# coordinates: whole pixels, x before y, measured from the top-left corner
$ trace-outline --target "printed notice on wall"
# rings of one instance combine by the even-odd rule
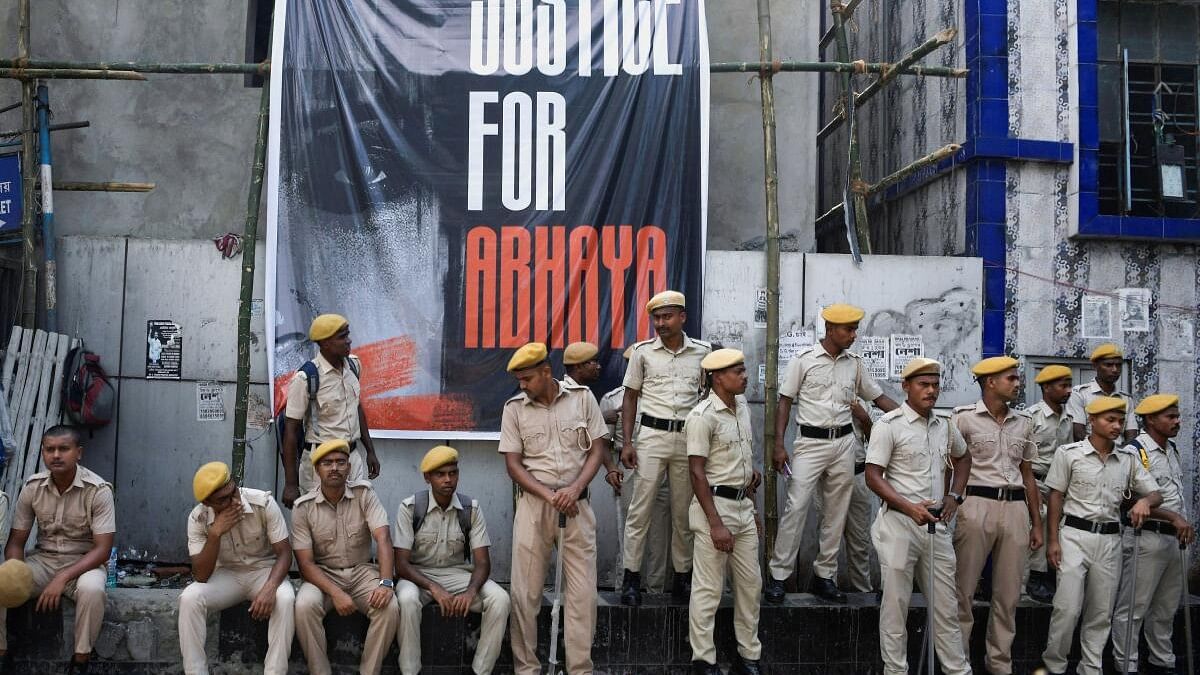
[[[197,411],[197,421],[223,421],[225,417],[225,407],[223,399],[223,384],[213,381],[202,381],[196,383]]]
[[[171,320],[148,320],[147,325],[146,379],[181,380],[182,336],[180,326]]]
[[[1149,288],[1118,288],[1120,323],[1122,332],[1149,332],[1149,317],[1151,301],[1151,292]]]
[[[1085,294],[1082,299],[1081,312],[1082,338],[1111,339],[1111,327],[1112,307],[1111,298],[1106,296]]]
[[[767,325],[767,289],[762,287],[756,287],[756,295],[754,317],[754,326],[757,328],[765,328]]]
[[[793,331],[787,331],[779,336],[778,365],[781,378],[791,360],[814,344],[814,335],[812,329],[802,329]]]
[[[855,348],[862,358],[864,364],[867,368],[870,377],[880,380],[887,380],[889,373],[889,341],[887,337],[879,336],[867,336],[856,339]]]
[[[901,373],[910,360],[914,358],[924,356],[924,348],[922,335],[891,334],[890,339],[890,362],[891,370],[890,374],[892,379],[899,379]]]

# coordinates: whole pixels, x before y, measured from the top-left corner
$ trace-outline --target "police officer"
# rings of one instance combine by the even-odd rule
[[[734,601],[734,627],[739,653],[732,673],[758,675],[762,647],[758,637],[760,577],[754,492],[762,477],[754,467],[753,442],[749,405],[743,395],[748,384],[742,351],[722,348],[707,355],[701,363],[711,381],[711,393],[691,411],[686,419],[687,450],[694,496],[689,515],[695,543],[693,581],[689,609],[689,640],[693,654],[693,672],[700,674],[722,673],[716,663],[714,636],[715,617],[725,585],[727,566],[732,573]]]
[[[588,389],[554,380],[543,343],[529,343],[517,350],[506,367],[521,387],[521,393],[509,399],[503,408],[499,451],[504,457],[508,473],[521,489],[515,512],[513,530],[510,635],[516,675],[533,675],[541,671],[536,652],[538,620],[547,568],[556,541],[561,542],[566,595],[564,635],[567,673],[585,675],[592,672],[591,650],[596,620],[597,586],[595,516],[589,502],[588,486],[602,462],[602,454],[607,451],[606,428],[596,400]],[[559,533],[560,514],[566,515],[564,532]]]
[[[1048,365],[1036,374],[1035,381],[1041,388],[1041,400],[1030,409],[1033,426],[1033,440],[1037,447],[1037,455],[1031,464],[1041,498],[1041,514],[1043,521],[1043,542],[1046,536],[1046,502],[1049,494],[1044,482],[1052,460],[1058,448],[1073,442],[1072,420],[1064,408],[1072,392],[1072,371],[1064,365]],[[1047,571],[1045,551],[1030,549],[1028,557],[1028,574],[1027,593],[1035,600],[1048,604],[1053,601],[1054,576]]]
[[[115,511],[112,487],[99,476],[82,465],[83,446],[78,430],[68,425],[55,425],[42,434],[41,455],[46,471],[36,473],[27,479],[18,497],[11,529],[5,550],[5,560],[25,560],[32,574],[32,593],[38,595],[35,611],[50,612],[59,609],[63,595],[75,601],[74,647],[68,673],[87,673],[92,650],[102,626],[106,599],[104,566],[109,557],[115,536]],[[7,656],[6,610],[0,609],[0,654]],[[34,552],[26,554],[25,547],[35,522],[39,530]]]
[[[867,451],[866,483],[884,502],[872,527],[872,538],[879,557],[882,588],[879,627],[879,640],[885,675],[908,674],[906,618],[915,578],[927,599],[933,589],[934,649],[946,675],[963,675],[971,672],[957,618],[954,579],[956,558],[947,525],[952,521],[971,468],[972,459],[960,434],[947,418],[933,411],[940,391],[941,365],[936,361],[918,356],[907,364],[900,375],[907,400],[898,408],[884,415],[874,427]],[[952,470],[952,490],[943,494],[946,469]],[[935,589],[927,588],[931,564]],[[931,522],[937,525],[933,535],[926,528]]]
[[[1163,499],[1162,506],[1152,511],[1149,519],[1144,522],[1138,547],[1137,578],[1133,579],[1134,532],[1127,518],[1122,543],[1122,570],[1112,628],[1113,660],[1119,666],[1128,658],[1131,672],[1137,672],[1139,636],[1143,630],[1150,652],[1148,660],[1153,673],[1174,672],[1175,658],[1171,644],[1175,617],[1180,602],[1184,576],[1178,544],[1189,545],[1196,535],[1189,521],[1183,496],[1184,472],[1180,454],[1173,439],[1180,431],[1179,396],[1172,394],[1154,394],[1143,399],[1134,412],[1142,418],[1143,431],[1123,449],[1152,473]],[[1129,644],[1125,645],[1126,634],[1132,636]]]
[[[312,320],[308,336],[320,349],[313,361],[318,375],[317,401],[311,401],[308,392],[308,375],[302,370],[298,371],[288,385],[282,458],[286,484],[280,499],[290,509],[299,495],[309,492],[318,485],[309,456],[313,448],[326,441],[341,439],[347,440],[350,446],[351,470],[347,480],[354,482],[377,478],[380,468],[361,403],[361,366],[358,358],[350,353],[351,343],[349,322],[345,317],[335,314],[323,314]],[[300,438],[301,427],[306,421],[305,438]],[[360,443],[366,449],[365,459],[357,447]],[[303,452],[297,452],[303,442]]]
[[[398,637],[400,648],[399,666],[403,675],[416,675],[421,669],[420,627],[423,606],[432,600],[437,603],[443,616],[465,616],[470,612],[481,613],[481,629],[472,664],[473,673],[481,674],[491,673],[499,655],[509,613],[510,604],[508,593],[490,579],[490,539],[479,502],[458,491],[459,475],[459,453],[449,446],[436,446],[427,452],[419,467],[430,489],[402,500],[393,528],[401,621]]]
[[[313,450],[310,458],[320,481],[319,486],[297,499],[293,511],[293,547],[303,582],[296,597],[295,610],[296,633],[312,675],[327,675],[331,673],[323,620],[330,607],[343,617],[358,611],[368,616],[370,623],[362,649],[360,674],[377,675],[395,636],[399,622],[399,610],[393,584],[394,564],[386,511],[369,483],[349,481],[351,449],[345,439],[325,441]],[[371,541],[376,545],[378,565],[370,565]]]
[[[953,536],[957,564],[956,575],[959,620],[964,641],[964,650],[968,650],[974,621],[973,596],[989,554],[992,561],[991,604],[987,626],[985,666],[990,674],[1011,675],[1011,648],[1016,628],[1016,609],[1020,596],[1023,566],[1030,550],[1040,550],[1043,536],[1039,493],[1031,468],[1036,455],[1031,415],[1009,407],[1018,397],[1021,385],[1016,359],[1003,355],[981,360],[971,368],[982,392],[979,402],[955,408],[951,420],[966,442],[971,459],[970,474]]]
[[[1051,489],[1048,505],[1047,563],[1059,573],[1043,662],[1050,673],[1065,673],[1073,634],[1081,613],[1079,675],[1100,675],[1102,651],[1109,632],[1120,570],[1119,508],[1126,494],[1140,495],[1128,514],[1133,527],[1140,527],[1162,500],[1155,481],[1134,455],[1117,450],[1115,443],[1125,425],[1126,400],[1102,396],[1093,399],[1085,408],[1091,431],[1088,439],[1058,448],[1044,483]]]
[[[685,417],[698,401],[701,378],[700,362],[711,350],[711,344],[688,337],[682,330],[687,317],[685,295],[676,291],[664,291],[651,298],[646,307],[658,336],[653,339],[635,344],[625,376],[622,420],[624,437],[630,439],[622,451],[621,461],[627,468],[638,470],[631,484],[632,494],[626,522],[623,557],[625,568],[621,600],[623,604],[636,606],[641,603],[640,572],[653,503],[664,474],[668,478],[671,494],[673,583],[672,594],[678,599],[686,598],[690,590],[693,543],[688,514],[692,496],[684,430]],[[635,420],[641,423],[635,440],[633,433]]]
[[[598,356],[599,350],[594,344],[585,341],[568,344],[563,353],[563,362],[565,373],[563,380],[565,384],[589,387],[599,381],[601,372]],[[603,454],[603,466],[605,470],[605,480],[613,489],[616,495],[620,496],[623,476],[610,451]]]
[[[1089,357],[1096,372],[1093,381],[1075,386],[1066,406],[1073,423],[1073,436],[1076,441],[1080,441],[1087,437],[1086,423],[1088,416],[1085,410],[1087,405],[1096,398],[1102,396],[1122,399],[1131,404],[1133,400],[1130,393],[1116,389],[1123,367],[1123,354],[1117,345],[1110,343],[1104,343],[1095,348]],[[1137,424],[1133,415],[1128,415],[1124,435],[1125,440],[1132,439],[1137,433]]]
[[[269,492],[238,486],[232,479],[229,467],[224,462],[210,462],[200,467],[193,479],[194,495],[198,503],[188,516],[188,545],[194,580],[181,594],[179,600],[179,636],[184,672],[190,675],[207,675],[208,669],[205,647],[208,613],[221,611],[245,600],[251,601],[249,613],[257,621],[268,619],[268,648],[264,664],[264,675],[286,675],[294,633],[294,613],[295,591],[287,576],[293,558],[287,525],[280,509]]]
[[[854,483],[855,452],[859,442],[854,432],[851,408],[859,396],[886,411],[895,409],[896,405],[870,376],[860,357],[849,350],[856,338],[859,323],[864,316],[862,308],[844,304],[833,304],[823,309],[821,315],[825,323],[825,335],[816,345],[792,359],[784,375],[776,412],[775,446],[772,459],[776,471],[792,475],[787,487],[787,501],[770,562],[766,598],[770,602],[781,602],[784,597],[784,581],[792,574],[810,504],[819,484],[824,494],[819,553],[813,564],[812,593],[828,600],[844,603],[847,597],[836,585],[837,558]],[[790,465],[784,438],[794,402],[797,428]]]

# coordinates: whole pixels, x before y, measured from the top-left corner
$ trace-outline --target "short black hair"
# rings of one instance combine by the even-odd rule
[[[65,424],[57,424],[46,430],[42,435],[41,439],[70,436],[74,445],[81,447],[83,446],[83,439],[79,428],[73,425]]]

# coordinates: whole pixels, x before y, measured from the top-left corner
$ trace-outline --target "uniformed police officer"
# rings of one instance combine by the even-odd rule
[[[351,467],[347,481],[355,482],[377,478],[380,468],[362,406],[360,381],[361,367],[357,357],[351,354],[350,326],[347,318],[336,314],[323,314],[312,320],[308,336],[320,349],[313,361],[319,378],[315,406],[308,396],[308,377],[302,370],[297,372],[288,386],[282,458],[286,484],[280,499],[290,509],[299,495],[309,492],[318,485],[309,456],[313,448],[326,441],[343,439],[349,442]],[[305,438],[300,438],[301,425],[306,421]],[[360,444],[366,449],[366,459],[356,447]],[[297,452],[302,442],[304,452]]]
[[[401,620],[398,638],[400,646],[399,666],[403,675],[416,675],[421,669],[420,627],[423,606],[431,601],[436,602],[444,616],[465,617],[470,612],[481,613],[481,629],[471,669],[477,674],[491,673],[500,651],[509,613],[510,604],[508,593],[490,579],[490,543],[485,518],[478,501],[458,491],[459,475],[459,454],[449,446],[436,446],[427,452],[419,466],[429,489],[403,500],[399,507],[393,529]]]
[[[510,638],[516,675],[533,675],[541,671],[537,653],[537,622],[547,569],[555,543],[560,540],[566,592],[564,636],[567,672],[582,675],[592,673],[591,649],[596,619],[597,587],[595,516],[589,502],[588,486],[602,462],[602,454],[607,451],[606,428],[596,400],[588,389],[554,380],[543,343],[530,343],[516,350],[506,369],[517,379],[522,392],[504,403],[499,448],[505,459],[508,474],[521,489],[513,526]],[[560,514],[565,515],[565,529],[559,537]]]
[[[711,393],[691,411],[686,419],[687,450],[694,495],[689,516],[695,540],[693,581],[689,609],[689,640],[692,650],[693,672],[703,675],[722,672],[717,665],[714,639],[715,617],[725,585],[727,567],[731,570],[734,601],[734,627],[739,653],[732,673],[758,675],[762,647],[758,637],[760,607],[758,598],[762,583],[758,559],[758,540],[754,492],[762,477],[755,467],[749,405],[743,395],[748,383],[742,351],[722,348],[704,357],[701,365],[711,379]]]
[[[792,574],[810,504],[820,485],[823,505],[819,554],[813,564],[813,577],[810,590],[820,597],[837,602],[846,602],[846,595],[836,586],[837,559],[854,482],[855,456],[859,441],[854,432],[851,408],[859,397],[872,402],[886,412],[897,407],[870,375],[858,355],[848,350],[856,340],[859,323],[864,316],[864,310],[851,305],[833,304],[823,309],[821,315],[825,323],[825,335],[815,346],[791,359],[782,381],[776,415],[775,444],[772,459],[776,471],[792,475],[787,487],[787,499],[769,566],[770,578],[767,583],[766,600],[779,603],[784,597],[784,581]],[[794,402],[797,429],[790,466],[784,438]]]
[[[1178,544],[1189,545],[1196,535],[1187,517],[1186,504],[1183,497],[1184,471],[1180,454],[1173,440],[1180,430],[1179,396],[1172,394],[1154,394],[1143,399],[1134,412],[1142,418],[1143,431],[1123,449],[1150,471],[1163,498],[1162,507],[1152,511],[1149,519],[1143,522],[1141,540],[1138,546],[1137,579],[1133,579],[1134,532],[1132,527],[1125,527],[1122,543],[1122,570],[1112,628],[1113,660],[1120,667],[1128,657],[1131,672],[1138,672],[1138,640],[1143,628],[1149,651],[1149,664],[1153,673],[1174,672],[1175,658],[1172,646],[1172,637],[1176,612],[1180,603],[1184,573]],[[1124,644],[1127,633],[1131,638],[1129,644]]]
[[[393,583],[394,565],[387,513],[369,482],[348,481],[351,451],[345,439],[323,442],[311,452],[311,461],[320,479],[319,486],[297,499],[293,511],[293,547],[303,582],[296,597],[295,610],[296,633],[312,675],[331,674],[323,618],[331,607],[342,617],[359,611],[370,619],[360,661],[360,674],[377,675],[395,636],[399,622],[399,610]],[[378,565],[370,565],[371,541],[376,545]]]
[[[1087,435],[1086,424],[1088,417],[1085,408],[1095,398],[1103,396],[1121,399],[1132,405],[1133,398],[1129,393],[1116,388],[1123,368],[1123,354],[1117,345],[1110,343],[1104,343],[1095,348],[1090,356],[1095,373],[1093,381],[1075,386],[1066,407],[1073,423],[1073,436],[1076,441],[1083,440]],[[1124,432],[1125,439],[1132,439],[1137,433],[1137,424],[1133,415],[1128,415]]]
[[[933,410],[940,391],[940,363],[920,356],[910,361],[900,375],[907,400],[897,409],[885,414],[873,429],[867,452],[866,483],[884,502],[872,528],[873,541],[879,557],[882,587],[879,627],[880,649],[886,675],[908,674],[906,618],[915,578],[926,598],[930,596],[928,569],[932,565],[934,592],[934,650],[946,675],[961,675],[971,673],[956,615],[955,584],[955,553],[947,526],[952,521],[959,503],[953,495],[962,493],[973,462],[962,438],[950,421]],[[952,491],[943,494],[945,470],[953,471]],[[937,531],[930,535],[926,526],[934,522]]]
[[[287,525],[280,509],[269,492],[238,486],[232,479],[229,466],[222,462],[210,462],[200,467],[193,479],[194,496],[199,503],[188,516],[188,546],[194,580],[179,597],[179,636],[184,672],[190,675],[205,675],[209,672],[205,650],[208,613],[221,611],[245,600],[251,601],[250,616],[256,620],[268,619],[268,648],[264,664],[264,675],[286,675],[294,633],[294,613],[295,591],[287,576],[293,558]]]
[[[1109,631],[1120,570],[1119,508],[1126,494],[1140,495],[1128,514],[1133,527],[1140,527],[1162,500],[1153,477],[1132,454],[1119,451],[1115,444],[1125,425],[1126,400],[1103,396],[1092,399],[1085,410],[1091,429],[1090,438],[1061,447],[1053,459],[1045,483],[1051,489],[1048,507],[1047,563],[1059,573],[1043,662],[1050,673],[1065,673],[1074,631],[1081,614],[1079,675],[1100,675],[1101,657]]]
[[[589,387],[599,381],[601,372],[598,356],[599,350],[594,344],[585,341],[568,344],[563,353],[563,363],[565,372],[563,380],[566,384]],[[623,479],[623,475],[612,455],[612,452],[605,452],[603,456],[603,467],[605,471],[605,480],[613,489],[616,495],[620,496]]]
[[[623,557],[625,568],[621,600],[626,605],[640,605],[640,572],[653,504],[663,476],[667,476],[671,492],[673,594],[678,600],[687,597],[690,587],[693,543],[688,514],[692,496],[684,430],[685,417],[698,401],[701,382],[701,361],[711,350],[711,344],[688,337],[683,330],[686,319],[685,296],[677,291],[664,291],[651,298],[646,307],[658,336],[653,339],[635,344],[624,379],[623,432],[628,441],[622,452],[621,461],[628,468],[637,470],[636,479],[631,482],[632,495],[626,522]],[[641,423],[636,438],[633,433],[635,420]]]
[[[6,560],[25,560],[32,574],[32,593],[39,595],[35,608],[39,613],[58,610],[63,595],[75,601],[74,655],[67,669],[71,673],[86,673],[94,644],[102,626],[105,608],[105,568],[115,537],[115,511],[112,487],[99,476],[80,464],[83,448],[79,430],[67,425],[56,425],[45,431],[41,439],[41,458],[47,470],[33,475],[27,479],[19,495],[5,552]],[[6,611],[0,608],[0,653],[7,657]],[[25,547],[35,522],[39,531],[34,552],[26,554]]]
[[[1031,464],[1042,501],[1041,514],[1043,521],[1043,541],[1045,541],[1047,489],[1044,481],[1054,455],[1059,448],[1073,441],[1072,419],[1064,408],[1072,392],[1072,371],[1064,365],[1048,365],[1035,375],[1035,383],[1041,387],[1041,400],[1030,409],[1033,426],[1033,440],[1037,447],[1037,456]],[[1048,604],[1052,602],[1054,593],[1054,576],[1047,571],[1045,551],[1031,549],[1027,558],[1028,574],[1027,593],[1035,600]]]
[[[955,497],[961,502],[953,538],[957,563],[956,578],[959,623],[967,652],[974,622],[973,595],[989,555],[992,561],[991,604],[987,626],[985,666],[993,675],[1011,675],[1011,648],[1016,628],[1016,609],[1020,596],[1023,566],[1029,551],[1041,549],[1043,536],[1039,495],[1031,464],[1036,457],[1031,415],[1009,407],[1019,397],[1020,385],[1017,360],[1007,356],[982,359],[971,368],[981,390],[981,399],[975,404],[956,407],[951,420],[965,441],[972,460],[965,495]]]

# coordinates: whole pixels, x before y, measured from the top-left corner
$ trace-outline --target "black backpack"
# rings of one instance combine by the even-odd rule
[[[62,394],[62,406],[67,418],[72,424],[91,430],[103,427],[110,423],[114,416],[115,391],[104,369],[100,364],[100,357],[93,352],[89,351],[81,344],[69,351],[65,364]]]
[[[464,557],[468,563],[472,558],[472,549],[470,543],[470,538],[473,504],[473,500],[470,496],[460,492],[456,492],[461,507],[458,511],[458,524],[466,540],[464,547]],[[414,500],[412,518],[412,525],[414,538],[423,523],[429,507],[429,491],[423,491],[414,495]]]
[[[306,436],[306,423],[314,419],[317,413],[317,392],[319,388],[319,371],[314,361],[310,360],[301,365],[297,372],[306,374],[309,412],[301,421],[297,446],[297,458],[302,454]],[[284,449],[284,435],[286,420],[286,399],[279,407],[275,420],[277,446],[281,455]],[[346,362],[356,378],[360,378],[360,365],[355,357],[347,357]]]

